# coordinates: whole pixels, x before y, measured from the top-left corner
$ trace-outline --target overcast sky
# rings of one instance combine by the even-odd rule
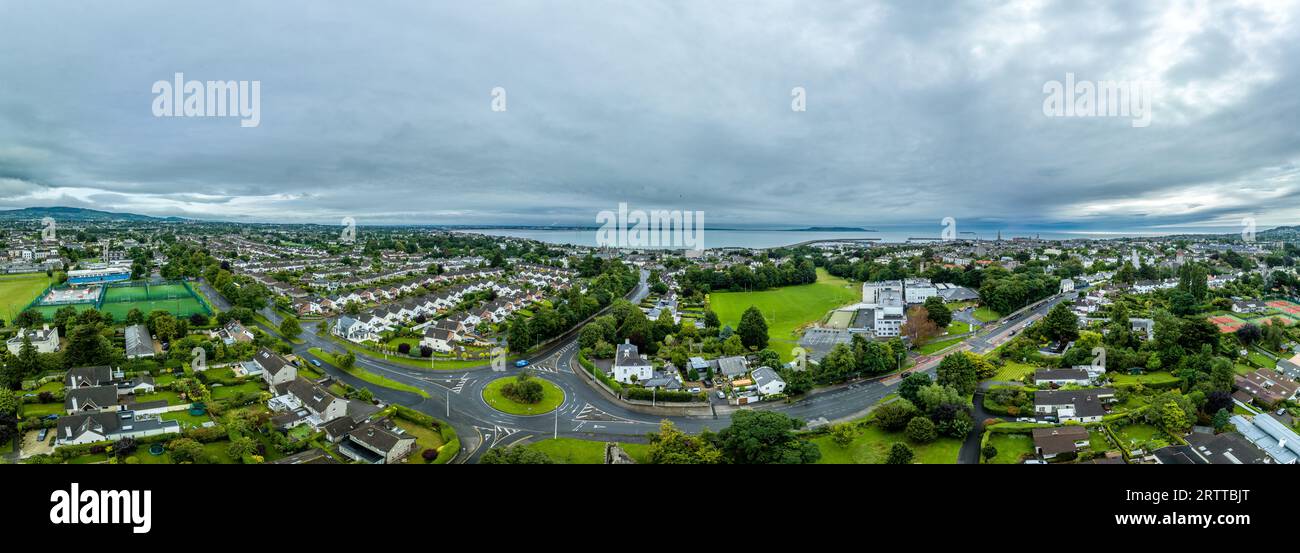
[[[208,219],[335,223],[344,215],[366,223],[484,224],[594,224],[596,212],[627,202],[632,208],[702,210],[709,225],[931,225],[947,215],[971,224],[1110,230],[1235,227],[1249,215],[1263,227],[1300,222],[1300,6],[1295,2],[1048,2],[680,1],[364,2],[326,10],[324,2],[46,2],[0,2],[0,208],[59,205]],[[187,79],[261,81],[260,126],[244,129],[235,117],[154,117],[152,85],[179,72]],[[1151,93],[1150,126],[1134,127],[1132,117],[1047,117],[1043,84],[1064,80],[1069,72],[1081,81],[1145,82]],[[806,111],[792,111],[792,88],[806,89]],[[505,89],[506,111],[492,111],[493,87]]]

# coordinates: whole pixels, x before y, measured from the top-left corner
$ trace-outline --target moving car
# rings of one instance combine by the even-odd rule
[[[529,361],[524,359],[519,360],[515,362],[515,367],[525,367],[529,365]]]

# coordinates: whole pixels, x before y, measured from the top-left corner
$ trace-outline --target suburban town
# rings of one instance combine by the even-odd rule
[[[831,239],[775,248],[645,249],[564,245],[443,228],[411,226],[338,227],[284,224],[238,225],[60,208],[33,208],[5,213],[0,239],[0,326],[6,346],[0,356],[0,459],[20,464],[806,464],[1296,464],[1300,456],[1300,278],[1300,228],[1282,227],[1246,234],[1050,240],[1030,236],[873,241]]]
[[[479,550],[563,535],[562,548],[625,548],[641,538],[733,548],[843,546],[842,528],[926,545],[1035,544],[1080,529],[1099,547],[1196,546],[1244,539],[1286,549],[1296,493],[1283,468],[1300,460],[1300,0],[710,0],[421,2],[0,0],[0,465],[10,466],[3,495],[16,509],[3,528],[63,545],[149,547],[280,542]]]

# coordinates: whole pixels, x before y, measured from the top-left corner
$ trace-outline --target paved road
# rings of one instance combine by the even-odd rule
[[[555,436],[599,440],[641,441],[666,417],[684,431],[696,433],[706,428],[718,430],[728,425],[735,407],[719,406],[714,416],[689,416],[669,417],[641,414],[607,398],[586,382],[577,359],[576,329],[529,358],[535,375],[557,385],[566,396],[556,412],[534,416],[519,416],[503,413],[487,405],[480,394],[486,385],[499,377],[516,375],[521,370],[512,366],[499,373],[486,366],[455,370],[437,370],[413,367],[365,355],[356,356],[358,367],[426,391],[429,397],[368,384],[321,361],[325,372],[353,386],[369,388],[380,401],[407,406],[451,423],[461,439],[462,451],[455,462],[475,462],[488,448]],[[897,386],[903,374],[821,388],[794,403],[761,404],[753,408],[776,410],[807,421],[834,422],[860,418]],[[1053,298],[1004,321],[990,323],[964,345],[948,353],[970,349],[983,354],[1010,337],[1010,331],[1040,316],[1064,298]],[[328,337],[319,335],[315,323],[303,324],[302,344],[293,345],[294,353],[308,361],[319,360],[307,350],[312,348],[341,353],[345,349]],[[943,356],[920,357],[908,372],[923,372],[932,376]],[[629,297],[635,304],[648,294],[647,272],[642,271],[641,281]],[[204,291],[215,302],[222,303],[218,293],[205,285]],[[964,445],[960,456],[964,462],[970,454]],[[973,436],[976,457],[980,429]],[[976,415],[977,427],[985,417]]]

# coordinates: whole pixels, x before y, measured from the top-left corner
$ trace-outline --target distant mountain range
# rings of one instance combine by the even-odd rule
[[[1272,240],[1282,240],[1300,238],[1300,226],[1282,226],[1262,231],[1258,233],[1261,238]]]
[[[32,207],[26,208],[0,211],[0,220],[24,220],[39,219],[50,217],[56,220],[92,221],[163,222],[181,222],[189,220],[177,217],[158,217],[129,213],[110,212],[83,208],[67,207]]]

